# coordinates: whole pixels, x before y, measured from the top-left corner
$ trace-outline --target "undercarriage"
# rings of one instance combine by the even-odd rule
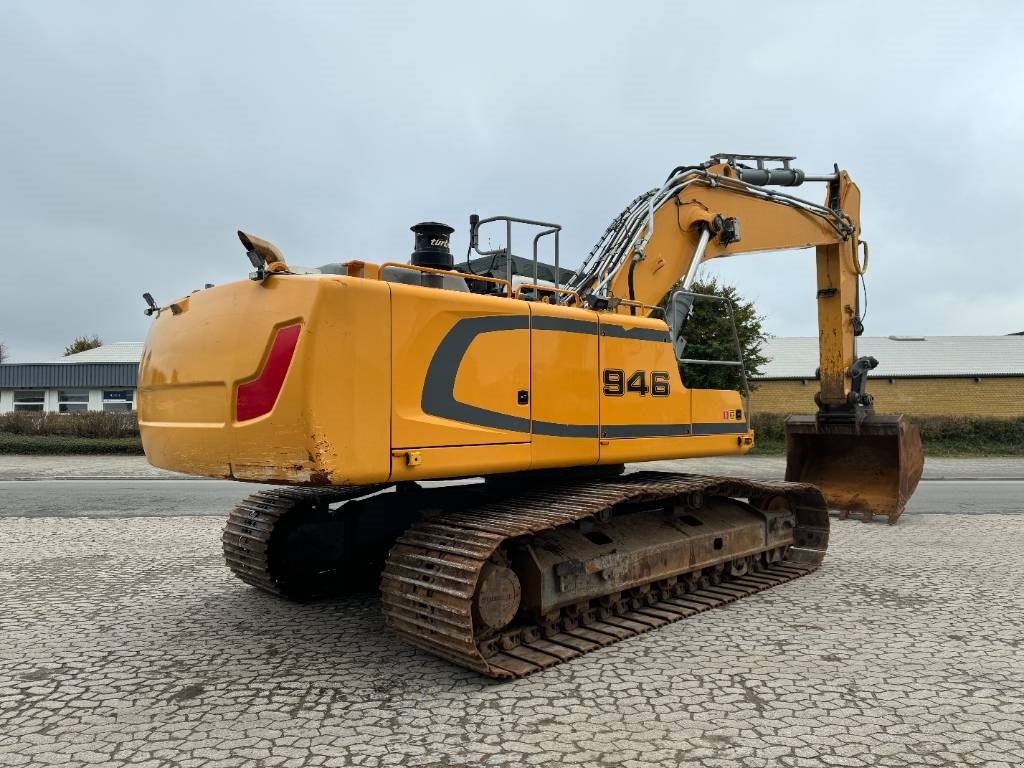
[[[515,678],[796,578],[817,569],[827,549],[829,517],[821,492],[809,485],[643,471],[616,477],[580,477],[567,482],[541,478],[424,488],[416,484],[319,489],[286,487],[252,494],[231,513],[223,538],[227,564],[245,583],[297,601],[379,586],[386,621],[404,640],[453,662],[496,678]]]

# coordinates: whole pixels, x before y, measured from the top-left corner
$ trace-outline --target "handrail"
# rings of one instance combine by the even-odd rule
[[[545,231],[536,236],[533,243],[534,279],[537,283],[538,247],[538,240],[545,235],[555,233],[556,286],[560,280],[557,272],[559,255],[558,250],[558,237],[562,226],[554,223],[503,215],[480,218],[474,214],[470,219],[470,243],[467,252],[467,266],[469,262],[469,255],[474,251],[481,256],[492,256],[491,264],[493,268],[494,257],[505,251],[507,259],[506,268],[507,281],[511,284],[512,276],[512,227],[513,223],[546,228]],[[481,250],[479,246],[479,228],[486,224],[505,221],[506,236],[504,248]]]
[[[560,226],[554,226],[539,233],[533,238],[533,261],[534,285],[538,285],[538,269],[539,261],[538,252],[539,240],[547,235],[554,234],[554,282],[555,288],[559,287],[560,279],[559,256],[559,240]]]
[[[653,312],[661,312],[662,319],[665,319],[666,315],[665,308],[655,305],[646,304],[635,300],[623,299],[616,297],[614,300],[615,306],[622,305],[639,308],[647,309]]]
[[[750,406],[750,390],[743,358],[743,350],[738,333],[732,300],[726,297],[709,294],[699,294],[686,290],[678,292],[688,294],[694,300],[698,299],[719,302],[724,305],[726,318],[731,328],[735,350],[738,359],[734,361],[679,358],[677,352],[673,351],[679,364],[700,365],[715,365],[739,368],[742,387],[744,405],[749,420]],[[679,318],[679,325],[674,325],[670,328],[671,340],[674,345],[677,332],[681,332],[686,318]]]
[[[521,299],[523,290],[537,291],[539,293],[556,293],[568,296],[575,299],[577,305],[582,305],[582,299],[578,293],[568,289],[558,288],[537,283],[538,284],[522,284],[516,289],[515,298]]]
[[[426,267],[396,262],[386,262],[380,265],[380,272],[389,267],[420,271],[425,273],[467,279],[473,279],[485,282],[496,283],[505,287],[506,296],[511,297],[513,292],[509,281],[502,279],[462,272],[455,270],[446,270]]]

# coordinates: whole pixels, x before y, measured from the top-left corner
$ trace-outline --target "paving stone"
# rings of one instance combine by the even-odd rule
[[[0,765],[119,766],[411,766],[564,765],[768,767],[785,766],[1024,765],[1024,581],[1024,515],[907,516],[895,527],[836,521],[825,567],[811,576],[610,647],[523,680],[498,684],[406,646],[386,631],[373,594],[295,605],[242,586],[219,562],[220,522],[211,518],[61,519],[0,519]]]

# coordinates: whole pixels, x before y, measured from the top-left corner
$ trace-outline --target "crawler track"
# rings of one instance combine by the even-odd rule
[[[380,584],[386,622],[411,644],[495,678],[518,678],[596,649],[797,578],[816,569],[825,555],[828,536],[828,511],[820,492],[810,485],[644,472],[607,480],[594,480],[528,488],[519,495],[468,510],[443,514],[415,524],[400,537],[388,557]],[[610,594],[561,609],[556,618],[546,617],[544,624],[513,624],[498,634],[481,632],[474,619],[473,602],[485,565],[511,540],[610,514],[617,505],[685,497],[695,494],[747,499],[786,498],[796,517],[795,544],[787,549],[785,559],[724,582],[718,574],[692,572],[689,578],[672,578],[652,583],[648,588]]]
[[[286,515],[290,524],[296,521],[321,521],[327,518],[327,505],[372,494],[387,486],[372,486],[333,487],[328,489],[310,488],[283,488],[260,491],[247,497],[232,510],[222,535],[223,549],[226,563],[235,575],[244,582],[267,592],[286,597],[305,599],[310,594],[299,594],[282,584],[274,562],[275,533],[279,535]]]

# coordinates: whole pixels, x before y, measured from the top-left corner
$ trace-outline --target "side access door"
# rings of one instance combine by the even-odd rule
[[[597,312],[536,302],[530,304],[532,318],[531,335],[531,386],[533,446],[531,467],[536,469],[564,466],[580,466],[596,464],[599,457],[598,445],[600,425],[598,375],[599,345],[599,325]]]
[[[501,298],[391,283],[392,420],[391,425],[392,479],[409,479],[519,470],[529,468],[531,429],[529,396],[530,380],[530,321],[528,303]],[[495,450],[479,450],[488,445]]]

